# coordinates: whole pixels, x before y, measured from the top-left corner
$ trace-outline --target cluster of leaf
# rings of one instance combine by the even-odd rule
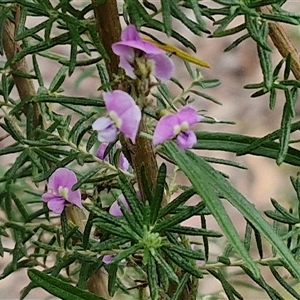
[[[154,192],[148,190],[146,179],[143,183],[149,201],[141,203],[128,179],[113,167],[117,160],[117,153],[111,161],[112,165],[103,164],[93,154],[96,136],[91,129],[91,123],[103,105],[102,101],[95,98],[66,96],[62,94],[64,81],[77,68],[88,67],[97,70],[103,89],[110,85],[102,60],[107,56],[98,38],[94,20],[89,18],[94,6],[102,0],[75,8],[74,2],[61,0],[54,5],[54,1],[36,0],[2,0],[0,4],[0,32],[3,32],[6,20],[16,22],[16,4],[21,7],[15,39],[22,43],[21,52],[1,66],[0,107],[4,113],[0,118],[0,126],[14,141],[5,148],[0,148],[0,157],[7,155],[17,155],[16,159],[0,179],[0,208],[5,213],[0,225],[0,255],[10,254],[13,260],[6,266],[0,279],[4,278],[21,268],[42,267],[42,272],[32,269],[28,273],[32,282],[22,291],[21,299],[25,298],[32,288],[40,286],[61,299],[101,299],[85,291],[87,280],[103,266],[108,272],[108,291],[112,295],[121,291],[129,295],[130,290],[149,286],[152,299],[179,299],[182,292],[202,278],[213,277],[219,281],[229,299],[243,299],[223,270],[229,269],[231,265],[240,267],[241,274],[246,274],[273,299],[282,299],[278,292],[267,283],[259,272],[258,263],[269,267],[277,281],[295,298],[300,298],[297,293],[280,275],[276,267],[286,268],[294,278],[300,278],[300,270],[295,260],[299,255],[298,223],[300,217],[286,210],[273,199],[275,211],[265,213],[276,222],[272,228],[246,198],[233,188],[225,176],[212,167],[211,162],[242,168],[238,163],[211,157],[198,156],[188,151],[183,153],[171,142],[165,144],[158,152],[161,156],[179,167],[190,180],[192,187],[184,189],[171,203],[160,209],[167,186],[165,164],[161,165]],[[266,0],[260,1],[216,0],[220,8],[211,8],[194,0],[179,1],[169,0],[160,2],[125,0],[123,14],[126,20],[139,26],[157,30],[175,38],[185,46],[196,50],[192,43],[172,28],[172,18],[177,19],[194,34],[208,33],[204,19],[210,20],[218,27],[211,37],[219,37],[247,31],[226,50],[232,49],[247,38],[253,39],[256,43],[264,78],[262,83],[246,86],[260,89],[253,96],[270,93],[270,108],[274,107],[278,88],[285,92],[286,99],[281,128],[262,139],[235,134],[214,132],[198,132],[196,149],[215,150],[244,154],[258,155],[299,166],[300,151],[289,147],[289,135],[300,128],[300,122],[292,123],[295,113],[295,105],[299,83],[290,79],[290,57],[281,61],[273,71],[270,60],[271,49],[267,41],[268,21],[278,21],[298,25],[300,16],[282,11],[281,6],[285,1]],[[93,204],[85,205],[89,213],[84,229],[68,222],[65,213],[61,219],[61,226],[56,225],[59,221],[51,216],[41,200],[41,182],[45,180],[59,167],[67,166],[73,163],[84,169],[77,173],[79,180],[74,188],[81,188],[85,196],[92,200]],[[201,90],[219,85],[219,81],[202,79],[198,71],[194,71],[186,64],[192,82],[189,88],[184,88],[176,78],[171,79],[182,91],[175,100],[184,105],[192,101],[190,95],[219,103]],[[115,219],[102,208],[102,190],[110,192],[112,188],[124,194],[130,207],[130,213],[120,204],[124,217]],[[15,84],[13,79],[15,75],[37,81],[39,87],[36,95],[22,100],[13,98],[12,93]],[[221,233],[206,229],[206,219],[207,215],[212,215],[231,246],[215,259],[210,252],[210,244],[221,237]],[[224,207],[225,200],[237,209],[248,222],[243,243],[239,238],[236,228]],[[45,84],[39,65],[39,55],[61,65],[49,86]],[[166,85],[160,84],[154,94],[161,108],[172,107],[174,100]],[[29,75],[15,70],[11,66],[25,57],[32,57],[33,70]],[[182,227],[181,223],[193,216],[199,216],[203,228]],[[70,57],[55,54],[51,49],[58,45],[70,45]],[[261,260],[253,261],[250,243],[253,232]],[[201,237],[201,250],[193,250],[186,236]],[[265,238],[273,248],[273,256],[264,258],[262,242]],[[43,22],[30,28],[26,26],[27,17],[45,17]],[[115,254],[111,265],[104,265],[98,255]],[[245,23],[234,28],[227,28],[237,16],[244,16]],[[191,207],[185,204],[195,194],[201,195],[201,202]],[[37,127],[34,123],[35,105],[40,108],[42,121]],[[126,268],[139,279],[125,281],[122,273]],[[273,10],[271,14],[260,13],[258,7],[270,4]],[[14,240],[14,247],[10,249],[1,243],[7,237]],[[299,178],[291,180],[299,198]],[[279,72],[285,63],[284,79],[279,81]],[[40,191],[36,193],[29,180],[39,186]],[[286,224],[287,230],[282,232],[279,223]],[[193,12],[193,20],[188,18],[186,11]],[[0,53],[3,54],[3,42],[0,38]],[[213,17],[222,15],[222,19],[215,22]],[[207,263],[202,266],[196,265],[199,260]],[[166,294],[169,289],[174,291],[171,296]]]

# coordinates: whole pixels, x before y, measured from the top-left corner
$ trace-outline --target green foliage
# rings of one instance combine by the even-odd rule
[[[104,153],[110,157],[106,162],[96,157],[97,135],[91,125],[96,118],[105,113],[105,105],[98,91],[109,91],[124,81],[132,88],[132,95],[136,93],[132,80],[119,73],[111,80],[105,64],[110,58],[99,36],[93,9],[106,1],[82,1],[2,0],[0,4],[0,54],[7,56],[1,61],[0,102],[0,157],[6,164],[0,168],[0,256],[11,257],[0,276],[0,280],[12,275],[18,270],[27,269],[31,282],[22,290],[20,299],[25,299],[32,289],[40,287],[60,299],[105,299],[87,291],[87,283],[100,270],[107,273],[107,292],[111,296],[123,294],[134,299],[180,299],[188,290],[190,299],[206,296],[198,288],[198,280],[209,279],[218,280],[228,299],[243,299],[230,271],[233,266],[238,268],[236,275],[247,276],[272,299],[284,299],[276,289],[264,278],[262,269],[267,268],[286,292],[298,299],[299,293],[281,271],[285,269],[295,281],[300,279],[299,257],[300,181],[298,176],[290,178],[297,200],[288,210],[278,200],[270,199],[274,209],[265,211],[264,216],[238,191],[232,186],[227,175],[214,168],[214,164],[247,169],[238,162],[215,157],[214,150],[241,155],[255,155],[274,160],[278,165],[285,163],[296,167],[300,166],[300,151],[291,144],[291,134],[299,130],[300,123],[295,121],[299,82],[292,77],[293,57],[289,54],[272,67],[272,48],[269,41],[269,22],[279,22],[298,26],[300,22],[299,14],[285,11],[281,6],[287,1],[269,0],[255,1],[223,0],[205,1],[187,0],[183,1],[171,0],[151,1],[125,0],[120,15],[126,22],[135,24],[142,33],[163,44],[169,37],[195,52],[197,47],[183,34],[183,29],[197,36],[209,34],[211,38],[239,35],[224,51],[230,51],[249,38],[255,43],[263,78],[262,82],[246,84],[245,88],[254,90],[252,97],[269,96],[269,108],[274,110],[279,93],[284,94],[285,100],[279,129],[262,137],[252,137],[230,132],[202,131],[196,132],[197,143],[193,148],[198,152],[182,151],[171,141],[154,149],[163,160],[153,184],[147,179],[147,171],[155,166],[142,165],[139,171],[131,167],[126,171],[119,169],[120,151],[112,142]],[[151,130],[161,110],[173,110],[196,101],[208,101],[218,105],[222,103],[205,91],[221,84],[220,79],[204,78],[200,71],[185,61],[185,76],[191,82],[185,87],[179,78],[171,78],[171,84],[146,82],[150,87],[157,86],[148,94],[157,100],[157,105],[145,107],[143,113]],[[47,187],[46,180],[60,167],[74,168],[78,181],[71,190],[81,189],[84,210],[68,206],[61,216],[53,215],[41,198]],[[16,30],[12,37],[19,44],[13,56],[8,56],[4,38],[8,24],[14,24]],[[230,217],[227,206],[233,206],[245,220],[245,232],[242,238],[238,233],[238,226]],[[41,65],[43,59],[54,66],[52,78],[47,78]],[[118,203],[123,217],[112,216],[108,211],[114,199]],[[33,82],[36,90],[23,97],[18,82],[21,78],[25,91]],[[190,180],[188,185],[179,185],[175,179],[179,170]],[[207,124],[234,124],[229,121],[217,121],[207,115],[203,121]],[[192,217],[199,219],[199,227],[183,225]],[[76,92],[67,93],[70,78],[76,85]],[[143,189],[146,201],[141,201],[136,186]],[[220,229],[212,229],[207,220],[215,220]],[[24,65],[24,58],[32,65],[31,69],[21,68],[18,64]],[[111,264],[105,264],[103,258],[107,255],[113,255]],[[89,77],[96,79],[86,88],[84,80]],[[260,8],[268,5],[271,13],[264,13]],[[212,150],[209,156],[202,156],[201,150]],[[7,237],[14,242],[10,249],[6,244]],[[231,24],[238,18],[243,21],[235,27]],[[166,161],[175,165],[173,175]],[[118,197],[123,194],[130,209]],[[149,138],[149,133],[142,132],[140,137]],[[180,23],[180,31],[175,30],[175,22]],[[173,86],[180,90],[174,97]],[[197,197],[197,202],[191,202],[191,197]],[[59,46],[68,51],[58,52]],[[127,144],[122,140],[122,151]],[[159,41],[156,33],[162,33]],[[70,210],[75,218],[69,218]]]

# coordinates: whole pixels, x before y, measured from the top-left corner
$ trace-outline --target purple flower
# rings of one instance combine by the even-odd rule
[[[110,255],[104,255],[102,259],[102,262],[107,265],[108,264],[110,264],[113,259],[115,256],[116,255],[112,255],[108,254]]]
[[[121,37],[121,41],[113,44],[112,47],[113,52],[120,57],[120,61],[119,66],[124,69],[127,75],[134,79],[138,76],[144,78],[148,78],[151,73],[158,78],[162,80],[168,80],[172,76],[174,65],[171,59],[166,55],[164,51],[160,49],[152,43],[142,40],[139,35],[134,25],[128,25],[122,32]]]
[[[66,168],[58,168],[50,177],[48,183],[48,192],[43,194],[42,197],[43,201],[47,203],[48,208],[52,211],[57,214],[61,214],[63,211],[66,204],[71,203],[81,208],[82,207],[81,202],[81,194],[79,190],[72,191],[73,185],[77,183],[77,179],[74,172]]]
[[[108,162],[109,160],[109,154],[107,154],[104,158],[104,154],[108,145],[107,143],[102,143],[98,149],[96,155],[99,158],[103,160]],[[119,168],[122,170],[127,171],[129,167],[129,163],[128,161],[122,152],[121,151],[119,158]],[[117,149],[119,149],[121,144],[117,143],[116,146]]]
[[[193,147],[196,144],[197,140],[194,132],[188,128],[192,125],[202,120],[204,117],[199,116],[194,108],[188,106],[184,107],[175,114],[165,115],[159,120],[154,132],[153,139],[153,145],[157,145],[167,140],[172,139],[176,137],[176,141],[179,148],[183,150],[184,149]]]
[[[99,118],[92,124],[92,128],[98,132],[98,141],[103,142],[109,143],[115,141],[119,132],[121,132],[126,136],[131,139],[134,144],[139,127],[139,125],[141,118],[141,110],[135,103],[131,96],[124,92],[120,90],[116,90],[111,92],[104,92],[103,96],[108,113],[109,117],[103,117]]]
[[[113,215],[114,216],[119,217],[123,216],[123,214],[121,210],[120,206],[118,202],[118,200],[122,202],[127,210],[130,211],[129,205],[128,204],[124,196],[124,195],[121,194],[118,198],[111,206],[109,210],[109,214]]]

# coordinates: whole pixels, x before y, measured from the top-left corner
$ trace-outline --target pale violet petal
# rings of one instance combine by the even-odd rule
[[[102,259],[102,262],[105,264],[110,264],[113,259],[115,256],[116,255],[111,255],[107,254],[109,255],[104,255]]]
[[[108,128],[113,124],[113,121],[108,117],[100,117],[93,122],[92,126],[93,130],[100,131],[106,130]]]
[[[154,61],[154,66],[153,75],[159,79],[165,81],[170,79],[171,78],[174,71],[174,64],[172,60],[164,53],[157,55],[147,55],[147,58],[150,59]]]
[[[142,116],[140,108],[136,105],[135,105],[129,109],[122,111],[124,112],[120,115],[120,119],[122,120],[121,128],[120,126],[120,131],[131,140],[133,144],[135,143],[137,134],[139,129],[139,126],[141,119]]]
[[[109,157],[108,153],[104,158],[104,154],[106,149],[108,145],[108,143],[102,143],[99,147],[96,153],[96,156],[101,159],[107,161],[109,161]]]
[[[130,24],[122,31],[121,36],[121,40],[124,41],[136,40],[140,40],[140,37],[138,32],[135,26],[136,25]]]
[[[110,207],[109,210],[109,214],[110,214],[117,217],[123,216],[123,214],[117,201],[114,201]]]
[[[136,77],[136,73],[135,75],[134,69],[130,60],[127,60],[125,57],[121,56],[120,55],[120,60],[119,67],[124,69],[127,76],[128,76],[133,79],[137,78]]]
[[[135,106],[136,106],[135,102],[131,96],[125,92],[120,90],[115,90],[111,92],[104,92],[103,94],[103,98],[105,102],[106,107],[109,112],[113,111],[119,116],[125,111],[130,109]]]
[[[81,197],[81,195],[80,190],[77,190],[73,191],[70,189],[68,193],[68,199],[67,199],[69,203],[71,203],[81,208],[82,208]]]
[[[197,140],[196,136],[194,132],[190,130],[185,130],[187,131],[184,131],[179,134],[178,135],[176,141],[179,148],[183,150],[188,148],[192,148],[197,142]]]
[[[167,115],[162,117],[158,122],[153,135],[153,145],[155,146],[167,140],[171,139],[175,137],[174,130],[175,126],[179,125],[178,122],[177,116],[173,114],[171,115]]]
[[[61,214],[63,212],[65,205],[65,200],[62,198],[55,198],[57,199],[50,200],[47,204],[47,205],[49,209],[50,210],[57,214]]]
[[[122,212],[119,204],[118,201],[121,201],[127,210],[130,212],[130,209],[128,204],[123,194],[118,197],[118,200],[114,201],[109,210],[109,214],[119,217],[124,215],[123,214]]]
[[[127,159],[123,153],[121,153],[119,157],[119,168],[122,170],[126,171],[128,170],[130,165]]]
[[[65,187],[69,189],[71,189],[73,185],[78,181],[74,172],[66,168],[58,168],[50,177],[48,181],[48,188],[52,193],[59,194],[59,187]]]
[[[102,142],[110,143],[115,141],[117,139],[118,131],[117,127],[113,125],[108,128],[102,131],[98,131],[98,135],[97,136],[99,141]]]
[[[60,199],[63,198],[59,195],[55,195],[52,193],[46,192],[48,193],[44,193],[42,196],[43,201],[47,203],[48,202],[54,200],[58,198]]]
[[[107,117],[100,117],[102,118],[98,118],[92,125],[92,128],[98,132],[98,140],[103,143],[109,143],[115,141],[117,137],[118,131],[111,118]]]
[[[196,123],[200,121],[198,120],[202,117],[198,115],[196,109],[190,106],[186,106],[184,107],[178,111],[177,116],[178,119],[180,124],[184,122],[187,122],[189,126],[191,126]]]
[[[137,41],[138,40],[132,40],[134,41],[129,41],[123,42],[123,41],[113,44],[114,50],[114,52],[118,55],[125,55],[125,52],[124,47],[122,50],[122,46],[125,47],[130,47],[130,48],[139,50],[143,52],[147,55],[157,55],[164,54],[165,56],[165,52],[159,48],[155,45],[150,42],[145,41],[141,40]],[[116,52],[120,53],[121,54],[117,54]]]

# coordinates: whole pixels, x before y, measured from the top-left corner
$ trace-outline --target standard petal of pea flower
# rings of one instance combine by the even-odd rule
[[[81,200],[81,194],[79,190],[72,191],[73,185],[77,183],[77,179],[74,172],[66,168],[59,168],[51,175],[48,181],[48,191],[42,195],[42,199],[47,203],[48,208],[52,211],[57,214],[61,214],[63,211],[65,206],[69,203],[73,204],[81,208],[82,207]]]
[[[167,80],[171,78],[174,69],[174,65],[172,61],[165,53],[165,52],[150,42],[141,39],[135,26],[133,25],[128,25],[122,32],[121,37],[121,41],[113,44],[112,47],[113,52],[120,57],[120,62],[119,66],[124,69],[128,76],[134,79],[138,76],[146,78],[151,74],[162,80]]]
[[[153,139],[153,144],[154,146],[164,142],[164,141],[175,138],[178,146],[181,150],[193,147],[197,141],[195,134],[189,127],[193,125],[203,119],[203,117],[198,115],[195,109],[189,106],[184,107],[175,114],[166,115],[161,118],[158,122],[154,132]]]
[[[109,143],[115,141],[119,132],[121,132],[126,136],[134,143],[135,143],[137,133],[139,128],[139,124],[141,119],[141,110],[136,104],[132,97],[128,94],[120,90],[116,90],[111,92],[104,92],[103,95],[104,100],[108,113],[108,117],[103,117],[99,118],[92,124],[92,128],[98,132],[98,139],[100,142]]]

